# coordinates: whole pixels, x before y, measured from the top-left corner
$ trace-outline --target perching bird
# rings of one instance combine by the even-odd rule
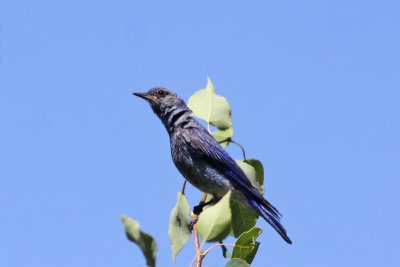
[[[170,138],[171,153],[173,161],[180,173],[193,185],[205,193],[212,194],[214,199],[219,199],[223,196],[230,190],[232,190],[233,199],[244,207],[251,209],[266,220],[281,236],[287,243],[293,244],[280,222],[281,215],[277,209],[263,197],[251,183],[242,170],[214,138],[210,135],[208,131],[191,116],[192,111],[187,106],[183,100],[174,93],[164,88],[154,88],[145,93],[133,93],[149,102],[154,113],[159,117],[166,128]]]

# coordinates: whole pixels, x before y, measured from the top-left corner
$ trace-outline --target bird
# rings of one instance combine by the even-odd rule
[[[134,92],[133,95],[145,99],[150,105],[154,113],[159,117],[169,134],[172,159],[176,167],[186,180],[201,191],[213,195],[214,203],[224,196],[230,189],[232,192],[232,199],[260,216],[273,227],[276,231],[288,244],[292,244],[291,238],[289,238],[285,229],[280,222],[282,216],[276,208],[268,201],[260,193],[251,183],[243,171],[226,151],[196,119],[192,115],[192,111],[186,104],[177,94],[166,88],[162,87],[156,87],[144,92]],[[204,206],[210,203],[200,203]],[[202,207],[196,207],[202,209]]]

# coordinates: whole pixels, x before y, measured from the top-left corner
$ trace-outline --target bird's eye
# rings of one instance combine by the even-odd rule
[[[158,96],[162,96],[166,95],[166,91],[161,89],[157,91]]]

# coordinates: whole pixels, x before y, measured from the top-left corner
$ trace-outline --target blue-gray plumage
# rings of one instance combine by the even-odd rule
[[[202,191],[213,195],[214,199],[219,199],[231,189],[233,193],[233,199],[245,207],[251,209],[265,219],[281,236],[288,244],[292,243],[280,221],[281,216],[278,210],[261,195],[256,188],[254,188],[242,170],[229,155],[220,145],[208,132],[205,128],[198,123],[191,115],[191,111],[187,106],[183,100],[174,93],[164,88],[154,88],[145,93],[134,93],[134,95],[141,97],[149,102],[155,114],[160,118],[167,130],[170,137],[171,153],[173,161],[180,173],[193,185]]]

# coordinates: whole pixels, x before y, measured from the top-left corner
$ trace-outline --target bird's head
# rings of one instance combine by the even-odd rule
[[[155,87],[144,93],[135,92],[134,95],[142,98],[149,102],[154,112],[161,118],[165,117],[171,110],[178,108],[183,108],[188,109],[184,101],[173,92],[165,88],[159,87]]]

